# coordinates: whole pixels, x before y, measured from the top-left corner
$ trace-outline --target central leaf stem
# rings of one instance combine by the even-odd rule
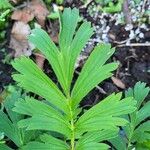
[[[74,120],[72,118],[71,123],[71,128],[72,132],[71,139],[71,150],[75,150],[75,138],[74,125]]]
[[[71,132],[72,130],[71,137],[71,150],[75,150],[75,131],[74,120],[73,113],[71,105],[71,100],[69,97],[68,101],[69,99],[68,103],[69,101],[68,105],[69,104],[70,118]]]

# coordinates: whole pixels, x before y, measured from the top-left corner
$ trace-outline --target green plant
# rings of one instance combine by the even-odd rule
[[[52,80],[38,68],[36,64],[30,58],[23,57],[16,59],[12,64],[15,69],[20,73],[13,75],[14,80],[17,81],[18,85],[29,91],[34,93],[44,98],[46,102],[36,100],[30,97],[17,101],[13,110],[14,111],[21,114],[28,115],[29,117],[18,122],[19,128],[26,128],[26,130],[44,130],[49,132],[40,136],[40,141],[33,141],[22,147],[22,149],[29,150],[37,149],[64,150],[88,150],[92,148],[92,150],[103,150],[108,149],[108,145],[101,142],[116,136],[118,132],[118,126],[124,126],[128,121],[121,116],[135,111],[135,101],[130,97],[121,100],[122,94],[120,93],[116,94],[112,94],[84,113],[79,106],[79,104],[86,95],[98,84],[111,76],[113,71],[117,68],[118,64],[116,63],[105,63],[110,57],[114,53],[114,49],[108,44],[101,44],[95,47],[85,64],[81,72],[74,85],[72,83],[76,60],[79,54],[93,33],[90,23],[86,22],[83,23],[77,28],[79,17],[79,10],[67,8],[60,16],[60,25],[59,44],[58,48],[49,37],[47,33],[41,29],[34,29],[29,37],[29,41],[33,43],[45,56],[51,65],[56,75],[60,85],[56,86]]]
[[[0,146],[0,150],[12,150],[10,147],[5,144],[5,142],[9,140],[13,142],[17,147],[21,147],[27,143],[31,140],[35,139],[37,135],[38,137],[38,132],[36,131],[27,131],[18,127],[17,122],[24,118],[25,118],[25,116],[17,113],[13,111],[12,110],[13,106],[14,108],[14,103],[18,101],[22,96],[22,98],[25,97],[21,95],[21,90],[17,90],[11,86],[9,86],[9,87],[4,97],[5,97],[3,102],[2,105],[3,106],[0,111],[0,132],[3,134],[1,134],[3,138],[1,139]],[[4,138],[3,136],[5,136],[9,139]]]
[[[9,13],[10,11],[8,8],[7,10],[0,14],[0,22],[4,22],[5,20],[5,19]]]
[[[9,2],[9,0],[1,0],[0,3],[0,10],[5,9],[12,8],[12,6]]]
[[[145,148],[148,146],[148,142],[150,142],[150,122],[148,118],[149,116],[150,118],[150,101],[147,102],[145,101],[144,100],[148,94],[150,90],[150,88],[145,86],[147,85],[144,83],[138,82],[133,89],[130,88],[126,93],[126,97],[128,97],[132,96],[137,102],[137,108],[134,112],[129,114],[129,116],[125,116],[125,118],[127,118],[129,122],[129,124],[125,127],[123,129],[125,136],[119,136],[112,140],[111,141],[114,145],[117,150],[129,150],[134,148],[144,150],[149,150],[150,147],[149,145],[149,148]]]
[[[61,4],[65,1],[63,0],[55,0],[54,2],[58,4]],[[51,3],[53,1],[51,0],[45,0],[46,3]]]

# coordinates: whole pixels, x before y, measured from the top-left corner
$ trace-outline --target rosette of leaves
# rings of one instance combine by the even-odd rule
[[[20,99],[18,98],[25,97],[21,95],[21,90],[15,91],[17,90],[11,87],[12,88],[9,88],[6,94],[8,94],[7,95],[2,104],[2,107],[0,111],[0,133],[2,133],[4,137],[1,139],[0,144],[0,150],[12,150],[12,146],[14,148],[21,147],[24,145],[25,145],[31,140],[36,140],[34,139],[38,137],[38,132],[36,131],[27,131],[18,127],[17,122],[24,118],[25,118],[25,116],[21,114],[15,113],[17,112],[12,111],[13,106],[14,108],[14,103],[18,101]],[[7,145],[5,144],[6,142],[7,144]]]
[[[135,109],[135,101],[130,97],[121,100],[122,93],[112,94],[84,113],[83,112],[79,105],[83,99],[95,86],[111,76],[113,71],[117,68],[118,64],[114,62],[105,64],[107,60],[111,57],[115,50],[108,44],[101,44],[95,47],[93,51],[84,65],[74,85],[72,82],[74,74],[76,61],[79,54],[93,33],[93,29],[89,22],[84,22],[78,27],[79,11],[75,9],[66,8],[62,14],[60,14],[60,23],[59,46],[56,46],[45,31],[41,29],[34,29],[29,37],[29,41],[33,43],[45,56],[49,62],[53,70],[57,77],[59,84],[58,86],[29,58],[24,57],[18,58],[12,63],[13,66],[19,73],[13,75],[14,80],[17,81],[18,85],[29,91],[34,93],[46,100],[46,103],[37,100],[31,97],[27,97],[15,103],[15,107],[13,110],[21,114],[28,115],[29,117],[18,122],[19,127],[28,130],[42,130],[49,131],[49,133],[41,135],[40,140],[42,141],[34,141],[21,148],[25,150],[33,149],[52,150],[106,150],[109,146],[106,144],[102,143],[102,141],[115,137],[118,131],[118,126],[126,126],[127,120],[120,116],[133,112]]]
[[[129,89],[126,93],[126,97],[128,97],[132,96],[137,102],[137,108],[135,112],[128,114],[130,115],[125,117],[128,119],[129,123],[126,127],[123,128],[124,135],[120,135],[116,138],[112,140],[111,141],[117,150],[129,150],[134,148],[138,150],[149,150],[150,146],[150,119],[149,121],[150,113],[150,101],[144,101],[148,94],[150,90],[150,88],[145,86],[147,85],[144,83],[138,82],[134,87],[133,89],[129,88]]]

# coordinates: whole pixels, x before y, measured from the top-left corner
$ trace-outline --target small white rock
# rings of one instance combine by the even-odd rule
[[[135,30],[135,34],[139,34],[140,33],[140,29],[138,28]]]
[[[129,38],[132,39],[134,39],[135,35],[134,31],[132,30],[130,30]]]
[[[133,24],[128,24],[125,26],[125,30],[128,31],[132,30],[133,28]]]
[[[139,36],[140,38],[144,38],[144,34],[142,33],[140,33]]]

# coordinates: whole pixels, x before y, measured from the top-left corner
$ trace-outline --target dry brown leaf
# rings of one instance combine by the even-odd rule
[[[113,76],[114,77],[111,77],[112,80],[114,84],[118,87],[122,89],[125,89],[126,88],[124,83],[119,79]]]
[[[46,7],[46,6],[43,1],[39,0],[32,0],[29,6],[29,7],[34,15],[38,21],[38,23],[42,26],[46,25],[45,24],[45,21],[47,16],[49,13],[49,12]]]
[[[36,63],[39,67],[40,68],[43,70],[44,63],[45,59],[44,55],[43,55],[39,53],[35,53],[34,56],[35,54]]]
[[[17,0],[9,0],[12,2],[16,4],[17,2]]]
[[[46,7],[46,6],[42,0],[31,0],[33,1],[29,2],[27,6],[20,10],[18,10],[14,11],[11,17],[14,20],[21,21],[25,23],[29,23],[28,22],[33,20],[34,16],[36,18],[39,24],[43,27],[44,27],[46,18],[49,13],[49,12]]]
[[[33,20],[34,16],[34,15],[30,9],[31,8],[27,8],[27,7],[21,10],[18,10],[14,11],[11,17],[11,19],[24,22],[25,23],[27,23]]]
[[[31,55],[31,50],[32,48],[31,43],[30,45],[27,39],[28,34],[29,35],[31,30],[29,25],[24,23],[25,22],[18,21],[14,23],[11,33],[10,47],[11,48],[15,50],[15,57],[20,57],[18,56],[24,55],[28,56]]]

